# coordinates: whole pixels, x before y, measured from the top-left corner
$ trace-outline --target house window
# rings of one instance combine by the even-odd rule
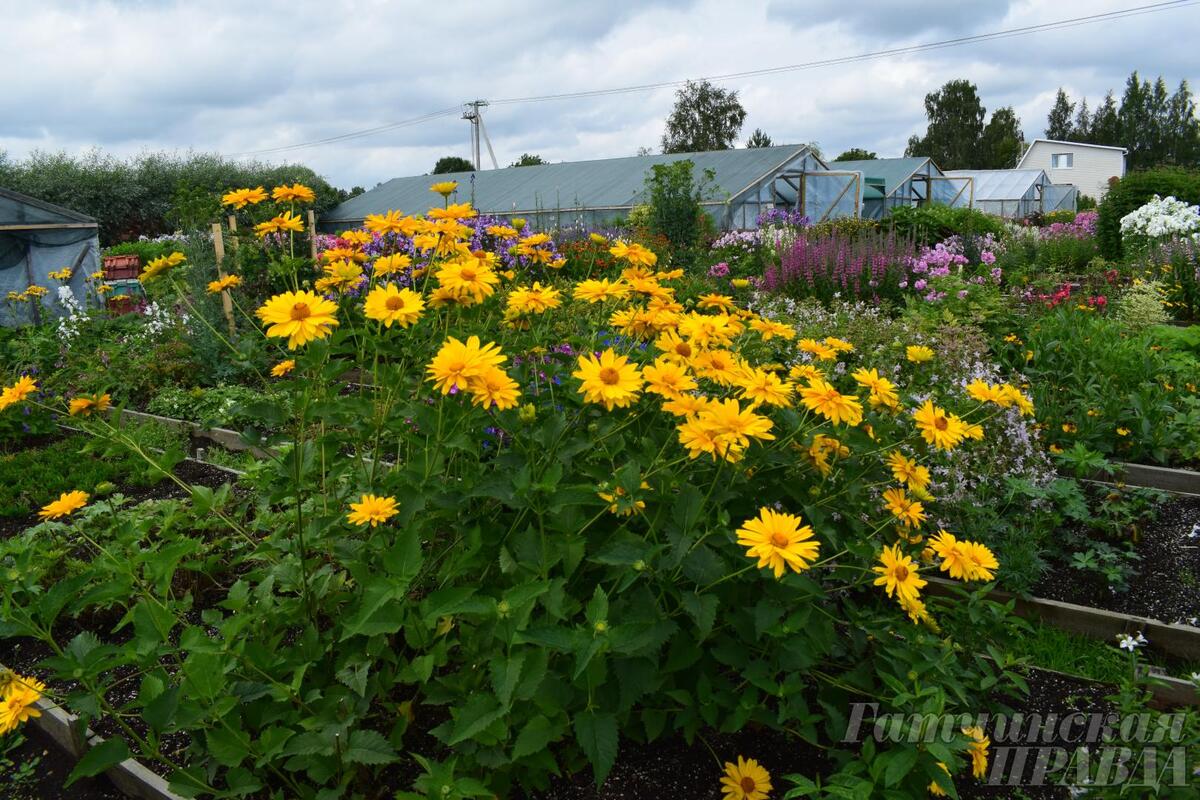
[[[1052,160],[1051,167],[1054,169],[1058,169],[1073,168],[1073,153],[1057,153],[1052,155]]]

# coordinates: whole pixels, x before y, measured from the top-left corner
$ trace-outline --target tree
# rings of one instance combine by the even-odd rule
[[[771,138],[757,127],[746,141],[746,148],[755,148],[770,147],[773,145]]]
[[[1070,102],[1068,96],[1060,86],[1057,93],[1055,101],[1047,117],[1047,126],[1045,130],[1045,136],[1050,139],[1057,140],[1070,140],[1072,133],[1072,116],[1076,105]]]
[[[1092,116],[1089,133],[1091,143],[1112,146],[1121,146],[1122,139],[1118,108],[1113,91],[1109,90],[1102,104],[1098,106]]]
[[[732,148],[747,114],[738,99],[737,92],[722,89],[707,81],[694,82],[689,80],[676,94],[675,105],[666,122],[666,127],[662,140],[663,153],[699,152]]]
[[[637,150],[635,155],[640,157],[645,156],[652,155],[654,151],[653,147],[645,146],[639,146]]]
[[[539,165],[543,165],[548,163],[539,155],[523,153],[516,161],[509,165],[511,167],[519,167]]]
[[[1149,93],[1148,82],[1144,88],[1135,70],[1127,80],[1118,115],[1120,126],[1120,142],[1129,150],[1128,165],[1131,169],[1145,165],[1147,150],[1146,130],[1147,126],[1146,114],[1147,106],[1145,95]]]
[[[1090,142],[1091,130],[1091,117],[1086,98],[1081,98],[1072,128],[1071,136],[1073,141],[1084,142]]]
[[[986,169],[1009,169],[1015,167],[1022,150],[1024,139],[1019,120],[1013,108],[1009,106],[996,109],[982,133],[980,141],[978,167]]]
[[[1168,163],[1180,165],[1193,165],[1200,159],[1200,123],[1196,118],[1196,107],[1187,79],[1181,81],[1176,91],[1169,100],[1167,118],[1168,146]]]
[[[906,156],[923,156],[931,158],[943,169],[970,168],[977,160],[977,148],[982,135],[985,110],[978,97],[976,86],[966,79],[948,81],[940,90],[925,95],[925,107],[928,124],[925,136],[911,136],[906,149]]]
[[[438,159],[432,171],[433,175],[457,172],[471,172],[475,171],[475,167],[472,162],[464,158],[457,156],[446,156]]]
[[[837,161],[866,160],[873,160],[878,158],[877,153],[861,148],[854,147],[847,150],[842,153],[833,160]]]

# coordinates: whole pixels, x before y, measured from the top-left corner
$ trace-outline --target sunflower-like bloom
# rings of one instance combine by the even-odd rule
[[[211,294],[217,294],[240,285],[242,281],[238,275],[228,275],[224,277],[207,283],[207,292]]]
[[[751,320],[749,324],[750,328],[758,332],[764,342],[769,341],[776,337],[788,340],[794,339],[796,335],[795,329],[788,325],[764,318],[759,317]]]
[[[927,467],[920,465],[913,459],[908,458],[898,451],[893,451],[887,456],[886,460],[896,481],[907,485],[912,489],[922,491],[928,488],[931,478],[930,473]]]
[[[368,257],[364,252],[352,247],[333,247],[322,251],[320,254],[320,260],[325,263],[329,263],[341,260],[353,261],[357,263],[362,263],[366,261]]]
[[[290,211],[285,212],[255,226],[254,231],[260,238],[276,232],[303,232],[304,224],[300,216]]]
[[[698,416],[698,420],[711,431],[721,444],[732,446],[736,450],[745,449],[750,443],[751,439],[772,440],[776,437],[770,432],[773,424],[769,418],[755,413],[753,407],[742,408],[736,399],[712,400]]]
[[[746,759],[739,755],[737,764],[726,762],[724,774],[720,782],[724,800],[767,800],[772,789],[770,774],[753,759]]]
[[[734,385],[737,378],[744,369],[742,361],[733,352],[723,349],[712,349],[699,351],[692,360],[691,364],[701,376],[714,381],[723,386],[729,386]]]
[[[5,735],[30,719],[40,717],[42,712],[35,705],[41,698],[46,685],[35,678],[12,674],[4,689],[0,701],[0,736]]]
[[[339,233],[339,238],[346,242],[357,247],[361,247],[373,241],[374,238],[372,234],[366,231],[358,230],[347,230]]]
[[[358,285],[363,279],[363,271],[357,262],[346,260],[338,260],[325,265],[323,269],[323,277],[316,282],[315,288],[320,292],[344,291]]]
[[[263,187],[261,186],[254,188],[247,188],[235,189],[223,195],[222,202],[225,205],[230,205],[237,209],[243,208],[249,204],[257,204],[267,199],[268,195]]]
[[[872,568],[879,576],[874,581],[874,585],[884,587],[888,597],[896,596],[901,601],[913,601],[919,599],[919,592],[928,582],[919,577],[919,568],[908,555],[904,554],[896,544],[884,548],[880,556],[880,564]]]
[[[688,373],[686,366],[666,355],[661,355],[653,364],[643,368],[642,375],[646,382],[646,391],[660,395],[668,399],[674,399],[697,388],[697,383]]]
[[[780,379],[775,373],[755,367],[743,366],[733,378],[733,384],[741,389],[740,396],[751,401],[755,405],[764,404],[781,407],[789,406],[794,389],[793,385]]]
[[[20,378],[12,385],[0,391],[0,411],[4,410],[10,406],[26,400],[39,389],[35,379],[25,375]]]
[[[638,244],[618,241],[609,249],[610,254],[617,258],[622,259],[635,266],[652,267],[657,263],[657,254]]]
[[[936,448],[948,451],[960,444],[966,435],[966,424],[956,416],[949,414],[943,409],[933,405],[932,400],[927,400],[912,416],[925,441]]]
[[[799,393],[804,406],[836,424],[858,425],[862,421],[863,413],[860,401],[852,395],[843,395],[832,385],[820,378],[814,378],[808,386],[800,388]]]
[[[414,324],[419,318],[425,306],[423,298],[418,293],[406,288],[401,289],[390,283],[375,288],[368,293],[364,305],[364,312],[367,318],[381,322],[389,329],[394,323],[403,328]]]
[[[919,528],[921,524],[927,517],[922,503],[908,497],[902,488],[892,487],[883,492],[883,497],[887,509],[907,528]]]
[[[808,450],[809,458],[814,467],[824,476],[828,476],[832,471],[832,459],[844,457],[850,455],[850,449],[835,438],[817,432]]]
[[[739,330],[728,315],[708,315],[692,313],[680,320],[678,327],[678,333],[698,348],[720,347],[728,345]]]
[[[372,272],[377,277],[382,277],[398,273],[410,267],[412,263],[411,257],[403,254],[393,254],[380,257],[376,259],[372,266]]]
[[[451,336],[446,341],[427,367],[428,378],[442,394],[468,390],[472,379],[484,374],[489,368],[500,366],[506,358],[494,342],[482,346],[478,336],[471,336],[465,343]]]
[[[838,351],[834,348],[822,342],[809,338],[804,338],[799,341],[797,345],[798,349],[802,351],[810,354],[818,360],[836,361],[838,357]]]
[[[84,395],[71,399],[68,409],[70,416],[89,416],[95,413],[106,411],[111,405],[111,396],[107,393],[90,395]]]
[[[849,342],[833,336],[827,336],[824,340],[825,344],[833,348],[840,353],[848,353],[855,351],[855,346]]]
[[[1012,404],[1011,398],[1006,393],[1001,385],[989,383],[981,379],[976,379],[964,386],[968,396],[980,402],[985,402],[1003,406],[1007,406]]]
[[[973,776],[977,779],[982,779],[987,775],[988,757],[988,750],[991,743],[981,726],[969,726],[962,728],[962,732],[972,740],[968,745],[968,753],[971,759]]]
[[[560,292],[552,287],[544,287],[538,282],[534,282],[533,287],[519,286],[511,291],[507,299],[507,310],[514,314],[540,314],[550,309],[557,308],[561,305],[561,299]]]
[[[610,347],[597,357],[591,354],[579,356],[578,369],[571,375],[581,381],[579,390],[587,402],[601,404],[610,412],[615,407],[628,407],[638,397],[644,382],[640,370],[626,356],[618,355]]]
[[[337,309],[336,304],[310,291],[282,293],[271,298],[254,313],[268,327],[266,334],[270,337],[287,337],[288,349],[294,349],[311,341],[328,337],[333,327],[340,324],[334,315]]]
[[[696,306],[703,309],[708,308],[716,308],[725,311],[731,311],[734,307],[734,302],[732,297],[715,293],[710,293],[699,296]]]
[[[492,225],[485,228],[485,232],[490,235],[503,239],[509,239],[519,236],[519,232],[513,227],[505,225]]]
[[[359,502],[350,504],[351,512],[347,514],[347,518],[350,523],[361,526],[369,525],[375,527],[385,522],[398,513],[397,502],[394,497],[369,494],[363,494]]]
[[[145,268],[139,277],[139,280],[144,283],[156,279],[174,267],[182,263],[187,259],[182,252],[174,252],[168,255],[161,256],[150,261]]]
[[[999,564],[993,553],[984,544],[969,541],[964,543],[966,550],[966,557],[971,566],[971,575],[969,580],[977,580],[992,581],[995,576],[995,571],[999,569]]]
[[[383,214],[368,214],[364,220],[364,225],[369,231],[382,235],[392,233],[411,237],[417,230],[420,224],[415,217],[402,215],[398,210],[389,210]]]
[[[441,220],[456,220],[476,217],[478,213],[469,203],[462,203],[460,204],[451,204],[443,208],[433,208],[429,210],[428,215],[430,219]]]
[[[1017,388],[1006,383],[1001,385],[1001,389],[1007,402],[1001,404],[1004,406],[1015,405],[1023,416],[1030,416],[1034,414],[1034,406],[1028,397]]]
[[[82,508],[87,504],[89,497],[88,493],[78,490],[62,493],[59,498],[43,507],[39,512],[39,516],[44,520],[56,519],[67,516]]]
[[[294,359],[286,359],[273,366],[271,370],[271,375],[274,377],[284,377],[294,370],[296,363]]]
[[[747,557],[758,559],[758,568],[768,567],[772,569],[776,578],[781,578],[787,568],[798,573],[807,570],[816,559],[819,551],[819,543],[815,540],[812,528],[803,524],[801,516],[778,512],[766,506],[760,508],[758,517],[746,521],[737,531],[739,545],[747,547]]]
[[[930,361],[934,358],[934,351],[929,347],[922,345],[911,345],[906,347],[906,359],[913,363],[924,363]]]
[[[476,304],[495,292],[495,287],[499,282],[499,278],[483,259],[468,257],[446,263],[436,274],[439,284],[460,299],[469,298]]]
[[[674,330],[667,329],[654,342],[655,347],[667,356],[675,360],[690,362],[699,351],[699,347],[694,345],[689,341],[683,338]]]
[[[444,181],[440,182],[436,182],[429,187],[430,191],[438,194],[444,197],[447,197],[457,189],[458,183],[455,181]]]
[[[472,403],[487,408],[494,406],[499,410],[506,410],[517,406],[520,393],[520,385],[503,370],[498,367],[488,367],[478,375],[469,379],[468,388],[472,398]]]
[[[272,198],[277,202],[295,202],[310,203],[315,201],[315,194],[312,189],[297,182],[290,186],[284,185],[275,187],[272,192]]]

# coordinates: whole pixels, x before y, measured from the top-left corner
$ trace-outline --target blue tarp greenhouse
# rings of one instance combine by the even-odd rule
[[[100,256],[97,221],[92,218],[74,211],[12,191],[0,188],[0,299],[5,300],[4,313],[0,315],[0,323],[9,325],[40,320],[48,313],[57,315],[63,308],[56,289],[65,283],[49,278],[49,273],[67,269],[71,277],[65,282],[78,302],[82,303],[88,290],[86,276],[99,270]],[[21,303],[7,300],[11,293],[24,293],[31,285],[47,288],[45,296]]]

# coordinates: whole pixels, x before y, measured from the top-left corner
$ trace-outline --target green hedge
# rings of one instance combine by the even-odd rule
[[[954,208],[944,205],[930,205],[921,207],[900,207],[893,210],[889,217],[885,218],[884,224],[890,224],[901,235],[914,238],[919,244],[932,245],[954,235],[972,234],[981,236],[990,233],[998,238],[1004,231],[1004,222],[999,218],[971,208]]]
[[[1155,195],[1172,196],[1192,204],[1200,203],[1200,170],[1180,168],[1159,168],[1130,173],[1113,184],[1100,205],[1097,226],[1097,237],[1102,255],[1109,260],[1119,260],[1123,255],[1120,226],[1121,218],[1143,205]]]

